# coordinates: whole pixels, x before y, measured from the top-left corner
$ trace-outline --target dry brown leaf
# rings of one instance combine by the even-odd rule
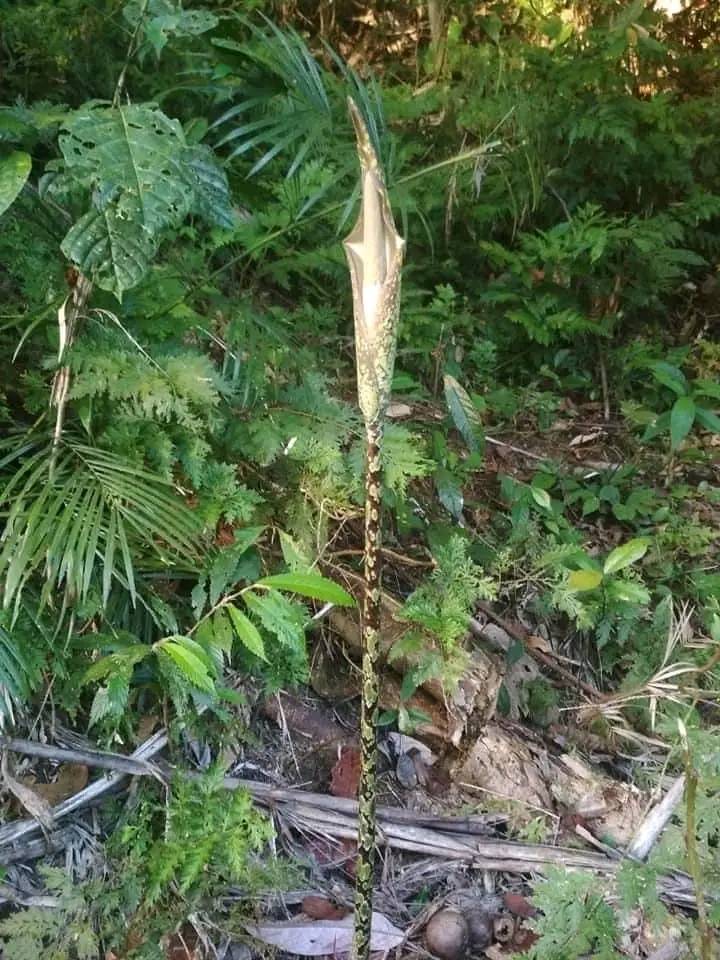
[[[589,433],[576,435],[569,443],[570,448],[580,445],[591,442],[603,436],[605,432],[602,430],[597,430]]]
[[[0,767],[2,774],[3,784],[13,795],[27,812],[48,832],[52,829],[54,821],[52,810],[50,806],[44,798],[16,779],[10,774],[8,765],[7,754],[3,752]]]
[[[43,798],[51,807],[74,795],[86,787],[89,779],[89,771],[86,765],[78,763],[70,763],[59,766],[57,778],[51,783],[36,782],[34,778],[26,777],[19,778],[21,783]]]
[[[523,896],[516,893],[509,892],[504,895],[504,903],[509,912],[517,916],[526,918],[534,916],[537,912],[530,902]]]
[[[336,920],[344,918],[350,911],[348,908],[335,904],[327,898],[319,895],[309,895],[304,898],[302,902],[302,910],[305,915],[314,920]]]
[[[407,403],[392,403],[388,405],[386,412],[387,417],[391,419],[402,419],[411,416],[412,412],[412,409]]]
[[[344,746],[340,748],[340,753],[337,761],[332,769],[330,787],[330,792],[333,796],[353,799],[357,798],[359,787],[361,768],[361,757],[359,749],[353,746]]]
[[[553,650],[548,640],[538,635],[528,635],[525,641],[525,645],[531,649],[539,651],[548,655],[553,655]]]

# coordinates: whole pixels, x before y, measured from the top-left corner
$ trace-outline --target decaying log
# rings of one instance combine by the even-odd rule
[[[527,810],[529,819],[541,811],[554,814],[574,815],[591,822],[594,832],[602,836],[610,836],[618,846],[623,847],[630,842],[643,818],[647,800],[635,786],[616,781],[597,772],[573,755],[552,756],[541,744],[525,739],[496,723],[489,723],[473,743],[468,752],[451,765],[450,779],[460,787],[476,787],[494,797],[514,801]]]
[[[433,726],[445,731],[442,738],[457,748],[472,719],[473,729],[478,729],[494,715],[498,695],[502,681],[502,670],[489,655],[481,651],[474,651],[455,690],[445,689],[440,679],[435,676],[424,681],[419,692],[441,705],[445,721],[439,724],[437,710],[433,711]],[[398,676],[405,674],[418,665],[420,656],[405,655],[395,658],[388,665],[388,656],[393,645],[410,629],[407,623],[395,619],[400,606],[387,598],[383,604],[380,656],[384,666],[382,679],[388,689],[387,700]],[[356,655],[361,649],[358,621],[348,614],[334,609],[329,619],[331,626]],[[398,705],[389,703],[390,709]]]

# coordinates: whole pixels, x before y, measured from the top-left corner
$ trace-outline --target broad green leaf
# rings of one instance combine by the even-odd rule
[[[671,446],[672,450],[677,450],[691,429],[696,415],[696,408],[693,398],[689,396],[680,396],[676,401],[671,411],[670,420],[670,426]]]
[[[716,433],[720,433],[720,418],[712,411],[704,407],[697,406],[695,412],[695,419],[704,429]]]
[[[63,252],[102,287],[121,297],[124,291],[136,285],[145,273],[160,241],[162,232],[178,225],[193,211],[217,226],[230,227],[235,221],[226,175],[207,146],[188,145],[181,124],[152,105],[130,104],[118,107],[86,106],[74,112],[66,121],[58,142],[64,158],[67,174],[92,193],[94,207],[73,226],[62,244]]]
[[[20,151],[14,151],[8,155],[0,157],[0,216],[9,208],[21,191],[30,173],[32,162],[30,155]]]
[[[651,440],[664,433],[669,429],[671,412],[667,411],[654,419],[647,426],[642,437],[643,442]]]
[[[616,548],[609,554],[605,561],[603,572],[606,576],[617,572],[631,565],[643,557],[647,550],[649,543],[648,538],[636,538]]]
[[[652,365],[651,369],[652,373],[656,380],[673,391],[676,395],[681,396],[688,392],[688,386],[686,378],[679,368],[666,362],[659,362]]]
[[[193,191],[194,197],[191,209],[211,224],[227,229],[234,227],[237,219],[231,199],[226,172],[218,163],[209,147],[201,145],[186,148],[183,155],[185,178]]]
[[[436,487],[440,501],[445,508],[455,520],[460,520],[463,514],[464,500],[463,492],[461,487],[457,480],[449,470],[441,467],[435,473],[434,477]]]
[[[603,575],[599,570],[577,570],[570,573],[567,584],[569,590],[576,592],[590,591],[595,589],[602,583]]]
[[[133,644],[119,651],[101,658],[92,664],[85,672],[80,682],[84,684],[98,681],[115,673],[130,670],[138,663],[145,659],[151,653],[151,648],[143,644]]]
[[[252,526],[234,529],[234,541],[230,548],[238,556],[248,549],[255,543],[265,530],[265,526]]]
[[[355,606],[355,600],[344,589],[334,582],[314,573],[288,572],[267,577],[258,581],[256,586],[274,588],[342,606]]]
[[[301,546],[296,540],[284,531],[280,529],[279,534],[280,544],[284,560],[288,567],[293,571],[308,571],[312,564],[311,557],[307,555]]]
[[[696,397],[702,397],[720,400],[720,381],[709,380],[705,379],[698,379],[693,381],[693,395]]]
[[[453,421],[468,447],[472,452],[482,452],[484,445],[484,434],[480,416],[469,395],[456,379],[448,374],[444,375],[444,389],[446,402]]]
[[[230,654],[233,643],[233,630],[228,617],[221,607],[214,614],[212,618],[212,643],[225,653]]]
[[[152,47],[158,58],[171,37],[197,36],[214,28],[219,20],[211,11],[203,9],[195,10],[183,10],[180,4],[163,3],[162,5],[155,3],[148,4],[146,0],[130,0],[123,9],[124,16],[137,30],[141,27],[147,44]],[[141,61],[144,47],[140,49]]]
[[[180,223],[191,209],[194,194],[187,182],[183,161],[186,144],[183,130],[179,122],[166,116],[161,110],[146,105],[134,104],[117,107],[82,107],[69,117],[58,140],[68,171],[96,191],[98,208],[102,209],[111,198],[119,218],[128,220],[142,227],[153,239],[163,229]]]
[[[611,581],[608,585],[607,594],[610,599],[615,599],[640,605],[647,605],[650,601],[650,593],[643,585],[632,581],[619,579]]]
[[[263,639],[256,627],[252,622],[245,614],[232,604],[227,604],[225,608],[240,642],[254,655],[267,662]]]
[[[302,649],[304,645],[304,633],[308,618],[306,608],[298,603],[294,603],[277,590],[268,589],[264,594],[260,595],[251,590],[243,594],[243,600],[247,608],[258,618],[265,629],[276,637],[281,644],[292,649]]]
[[[543,509],[549,510],[551,507],[551,498],[547,491],[531,485],[530,489],[532,497],[536,504]]]

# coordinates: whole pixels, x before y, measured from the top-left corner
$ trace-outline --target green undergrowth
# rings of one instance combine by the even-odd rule
[[[421,719],[408,703],[429,677],[456,684],[471,651],[464,627],[481,600],[563,640],[563,651],[614,705],[587,721],[609,743],[652,758],[634,773],[649,788],[660,774],[695,770],[697,787],[646,870],[678,865],[706,892],[708,925],[716,919],[716,648],[720,640],[720,483],[716,469],[720,419],[720,349],[717,344],[720,169],[717,75],[720,22],[712,5],[693,4],[675,17],[642,0],[476,4],[447,0],[441,48],[385,43],[389,5],[378,4],[376,33],[323,2],[293,16],[273,3],[83,0],[0,2],[2,94],[0,105],[0,714],[4,727],[22,729],[50,707],[105,746],[128,751],[147,716],[167,720],[176,753],[185,736],[206,735],[212,747],[254,738],[247,691],[273,692],[308,681],[311,616],[325,603],[348,606],[362,530],[363,429],[355,403],[350,290],[341,244],[357,201],[357,160],[345,98],[356,98],[384,163],[394,211],[407,244],[396,373],[385,445],[385,539],[407,632],[391,656],[410,658],[399,707],[382,720],[410,731]],[[51,871],[45,881],[60,910],[35,907],[2,920],[6,956],[90,957],[98,946],[120,948],[120,929],[135,917],[146,938],[125,951],[149,951],[231,883],[257,890],[269,881],[268,830],[243,796],[180,783],[171,788],[166,808],[147,791],[106,843],[107,875],[73,886]],[[580,877],[556,875],[539,888],[537,960],[622,956],[623,929],[615,891],[592,888]],[[522,718],[541,729],[575,701],[538,678],[520,692]],[[652,875],[628,868],[618,881],[626,901],[655,889]],[[709,957],[702,920],[681,925],[697,956]],[[398,3],[397,22],[416,25],[417,4]],[[509,665],[525,651],[516,641],[506,653]]]

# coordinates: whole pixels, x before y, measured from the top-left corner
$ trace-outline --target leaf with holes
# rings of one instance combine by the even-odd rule
[[[148,270],[157,245],[139,223],[119,216],[116,208],[109,206],[102,211],[91,210],[75,223],[61,243],[62,252],[100,287],[113,293],[120,299],[125,291],[137,285]]]
[[[110,204],[116,206],[118,216],[140,224],[152,238],[165,228],[179,223],[190,210],[193,202],[193,191],[188,183],[183,163],[187,145],[181,125],[156,108],[144,105],[128,105],[116,108],[100,107],[84,107],[75,112],[65,123],[58,142],[68,171],[78,180],[84,182],[94,191],[96,208],[101,209]]]
[[[193,211],[217,226],[231,227],[235,219],[230,199],[227,178],[208,146],[188,145],[181,125],[154,106],[135,104],[115,108],[92,106],[76,110],[66,121],[58,142],[64,158],[66,172],[79,185],[92,192],[93,209],[71,228],[62,245],[63,252],[102,287],[120,296],[144,276],[164,230],[177,226]]]

